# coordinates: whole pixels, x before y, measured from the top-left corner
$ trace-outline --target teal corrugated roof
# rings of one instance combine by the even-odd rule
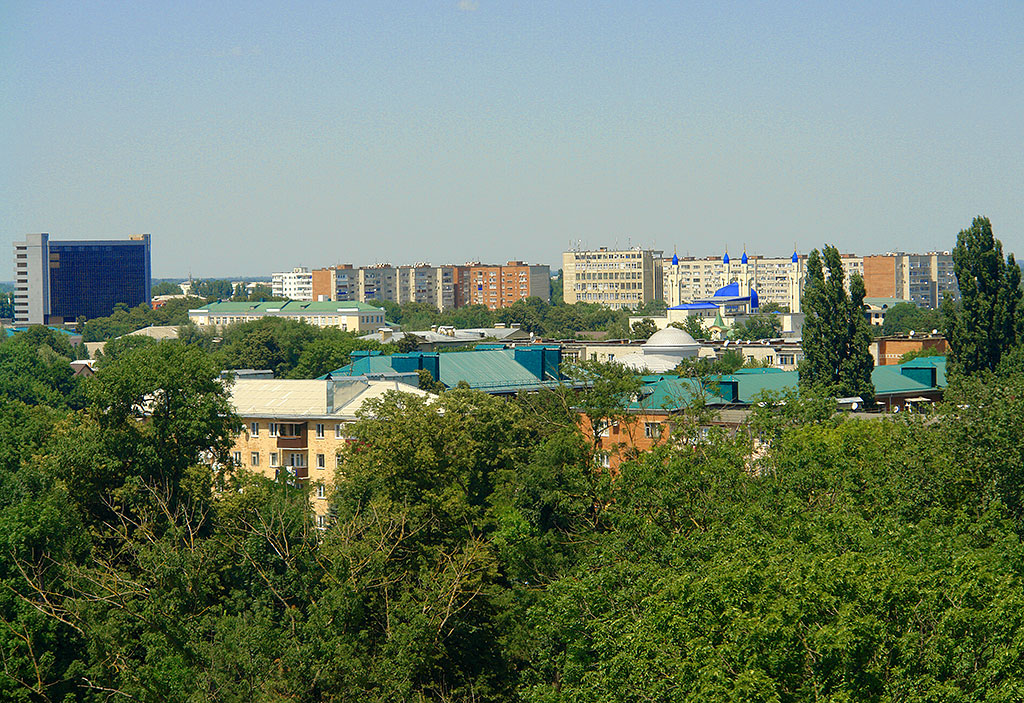
[[[440,381],[449,387],[455,387],[460,381],[464,381],[472,387],[484,390],[511,389],[526,386],[538,386],[539,379],[514,359],[514,350],[509,349],[461,352],[449,352],[440,355]]]
[[[889,365],[885,366],[876,366],[872,372],[872,382],[875,386],[876,394],[902,393],[919,391],[924,392],[934,390],[932,386],[917,381],[903,374],[900,365]]]
[[[931,356],[929,357],[920,357],[905,363],[899,366],[907,369],[935,367],[936,371],[936,385],[940,388],[945,388],[947,385],[946,371],[947,367],[947,360],[946,356]]]
[[[527,368],[515,360],[515,350],[505,348],[441,353],[436,356],[439,369],[439,381],[451,389],[464,381],[472,388],[494,393],[514,392],[558,385],[560,381],[548,378],[542,380]],[[393,357],[381,355],[356,357],[351,364],[331,372],[332,376],[360,375],[393,371]]]
[[[727,382],[734,382],[737,386],[736,402],[749,403],[753,401],[756,396],[765,391],[781,393],[790,390],[797,390],[799,385],[799,375],[797,371],[784,371],[779,369],[769,373],[749,373],[755,369],[746,369],[722,378],[723,384]]]
[[[645,383],[640,400],[629,403],[629,408],[635,410],[658,410],[675,411],[690,406],[700,391],[697,381],[693,379],[670,376],[644,376]],[[709,404],[721,404],[723,399],[708,391],[705,395],[705,402]]]

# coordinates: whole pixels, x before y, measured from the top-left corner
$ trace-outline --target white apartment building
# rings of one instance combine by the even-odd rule
[[[596,303],[614,309],[635,308],[653,300],[664,299],[664,281],[662,269],[662,251],[644,250],[640,247],[626,250],[611,250],[602,247],[596,250],[563,252],[563,299],[568,305],[579,302]]]
[[[675,256],[662,260],[665,300],[670,307],[693,301],[712,297],[719,288],[734,282],[740,283],[742,288],[756,290],[761,304],[771,303],[787,307],[792,313],[800,312],[800,303],[806,280],[806,256],[797,253],[784,257],[749,256],[744,251],[739,258],[729,256],[700,258]],[[864,258],[851,254],[840,254],[847,288],[852,273],[864,274]]]
[[[272,291],[274,296],[287,298],[291,300],[306,301],[312,301],[312,273],[307,267],[297,267],[288,272],[272,273]]]

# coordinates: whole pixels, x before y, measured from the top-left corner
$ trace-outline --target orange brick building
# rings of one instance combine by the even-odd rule
[[[531,297],[537,297],[546,301],[550,301],[550,268],[544,265],[530,265],[520,261],[510,261],[505,265],[467,264],[468,274],[468,304],[478,304],[485,305],[492,310],[510,306],[517,301]]]
[[[898,364],[901,357],[908,352],[928,350],[933,350],[938,354],[944,355],[948,353],[948,342],[942,335],[894,335],[885,337],[879,337],[872,344],[876,361],[878,366]]]

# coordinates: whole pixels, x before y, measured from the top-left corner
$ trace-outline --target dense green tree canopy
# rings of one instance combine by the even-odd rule
[[[177,295],[181,295],[182,291],[179,284],[171,281],[158,281],[151,286],[151,296]]]
[[[799,366],[801,392],[835,397],[849,397],[860,396],[869,407],[873,402],[875,393],[871,378],[873,363],[869,350],[871,334],[864,312],[865,289],[862,278],[856,273],[851,277],[849,293],[844,286],[844,272],[839,251],[829,244],[820,255],[816,249],[809,255],[807,265],[807,280],[802,305],[805,316],[802,335],[804,357]]]
[[[768,313],[762,313],[753,315],[729,329],[729,338],[743,340],[758,340],[775,338],[780,336],[782,331],[782,325],[777,315]]]
[[[933,330],[942,330],[944,325],[942,313],[937,310],[923,309],[912,303],[897,303],[885,311],[885,318],[881,327],[881,334],[892,335],[906,334],[912,331],[919,333],[927,333]]]
[[[996,370],[1003,355],[1018,344],[1020,324],[1019,311],[1021,296],[1020,282],[1021,273],[1012,253],[1003,259],[1001,242],[994,238],[991,224],[987,217],[976,217],[970,228],[959,232],[952,259],[960,293],[960,305],[955,307],[948,298],[943,305],[945,320],[944,330],[951,352],[949,360],[951,372],[971,373],[982,370]]]

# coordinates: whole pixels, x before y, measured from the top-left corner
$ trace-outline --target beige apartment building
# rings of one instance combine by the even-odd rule
[[[563,252],[563,299],[568,305],[579,302],[596,303],[614,309],[635,308],[653,300],[664,299],[664,280],[662,268],[662,251],[646,250],[639,248],[624,250],[611,250],[602,247],[596,250]]]
[[[240,469],[254,472],[275,480],[287,480],[295,485],[308,486],[318,526],[326,526],[328,499],[332,485],[340,475],[345,449],[351,441],[346,428],[357,419],[357,414],[364,404],[389,392],[399,392],[422,396],[430,395],[417,387],[398,382],[353,377],[330,380],[236,379],[231,386],[231,404],[243,423],[232,447],[233,464]]]

